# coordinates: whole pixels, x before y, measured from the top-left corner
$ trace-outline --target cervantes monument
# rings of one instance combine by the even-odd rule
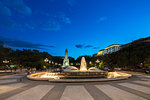
[[[65,57],[63,61],[63,66],[61,67],[69,67],[70,65],[69,64],[68,51],[66,48],[65,53]]]

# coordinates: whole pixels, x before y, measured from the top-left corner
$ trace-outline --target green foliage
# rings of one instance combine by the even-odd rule
[[[0,64],[1,66],[5,65],[1,62],[6,59],[9,60],[9,65],[17,65],[19,67],[24,68],[22,67],[28,68],[28,67],[32,68],[36,67],[37,69],[41,69],[43,65],[45,65],[44,59],[47,58],[50,60],[52,59],[52,56],[46,52],[40,52],[37,50],[29,50],[31,49],[25,50],[27,49],[13,51],[13,50],[0,46],[0,56],[1,56],[0,60],[1,64]]]
[[[150,66],[150,60],[149,62],[150,54],[150,42],[140,41],[136,42],[134,42],[124,46],[122,49],[116,52],[109,54],[107,54],[103,56],[99,56],[98,58],[102,60],[104,62],[104,66],[107,67],[108,67],[113,70],[116,66],[117,69],[118,67],[122,68],[126,68],[133,69],[140,68],[140,67],[144,69],[146,66]],[[140,65],[142,62],[142,66]]]

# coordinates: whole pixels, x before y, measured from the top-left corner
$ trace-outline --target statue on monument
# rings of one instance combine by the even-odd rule
[[[63,66],[61,67],[69,67],[70,65],[69,64],[68,51],[66,48],[65,53],[65,57],[63,61]]]

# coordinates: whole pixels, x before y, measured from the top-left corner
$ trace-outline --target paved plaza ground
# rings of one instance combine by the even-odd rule
[[[51,83],[47,81],[33,81],[29,80],[26,78],[26,74],[20,74],[10,75],[0,76],[0,100],[150,100],[150,76],[134,73],[132,77],[130,79],[126,80],[115,81],[105,82],[82,83]]]

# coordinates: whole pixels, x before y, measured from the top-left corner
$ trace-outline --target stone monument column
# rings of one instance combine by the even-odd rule
[[[68,51],[66,48],[65,53],[65,57],[63,61],[63,66],[61,67],[69,67],[70,65],[69,64]]]

